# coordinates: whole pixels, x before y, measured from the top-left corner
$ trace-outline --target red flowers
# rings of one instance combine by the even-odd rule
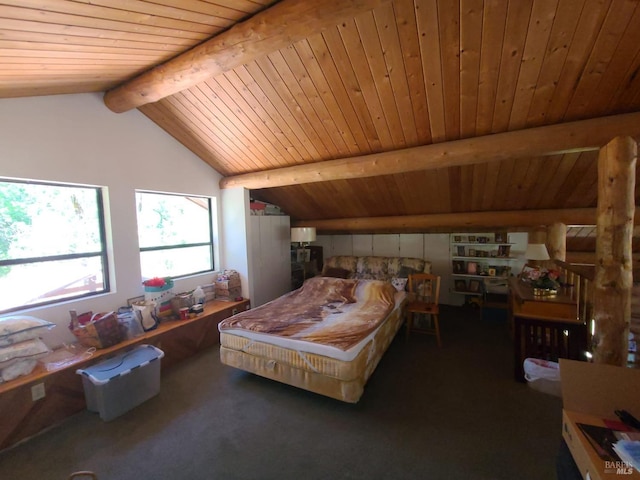
[[[155,277],[150,279],[143,282],[144,287],[145,286],[152,287],[161,287],[165,286],[166,282],[165,278]]]

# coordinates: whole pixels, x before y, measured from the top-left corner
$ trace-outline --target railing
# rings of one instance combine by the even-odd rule
[[[556,260],[554,263],[562,270],[565,280],[565,284],[572,285],[575,290],[576,297],[578,301],[578,318],[582,319],[586,322],[588,329],[588,345],[592,346],[592,338],[595,329],[595,325],[593,303],[593,282],[595,278],[595,266],[583,265],[576,265]],[[627,366],[635,368],[640,368],[640,355],[637,351],[637,343],[640,343],[640,278],[634,275],[634,281],[631,296],[631,314],[629,332],[629,348]]]

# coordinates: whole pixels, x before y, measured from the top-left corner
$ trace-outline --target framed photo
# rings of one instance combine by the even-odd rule
[[[476,236],[471,236],[470,234],[469,238],[468,236],[469,242],[476,242]]]
[[[487,243],[488,237],[480,236],[482,237],[478,237],[478,243]]]
[[[464,280],[455,280],[454,284],[455,286],[455,290],[463,292],[466,291],[466,281]]]
[[[476,262],[467,262],[467,273],[473,275],[477,274],[478,270],[478,267]]]
[[[459,243],[462,241],[462,237],[460,236],[454,236],[453,239],[454,237],[454,242]]]
[[[491,250],[490,252],[490,256],[493,257],[497,257],[498,253],[498,250]]]
[[[478,293],[480,292],[480,288],[481,284],[480,280],[470,280],[469,283],[469,292]]]
[[[487,273],[488,271],[488,276],[495,277],[496,275],[496,269],[494,268],[488,268]]]
[[[130,298],[127,301],[127,305],[131,307],[132,306],[135,304],[142,302],[144,302],[146,296],[142,295],[141,296]]]
[[[506,234],[503,232],[496,232],[494,235],[494,242],[497,243],[506,243]]]
[[[310,257],[311,251],[308,249],[303,249],[305,248],[301,249],[297,249],[297,262],[299,263],[310,262]]]
[[[466,256],[465,249],[465,247],[463,246],[457,246],[457,256]]]
[[[475,257],[476,255],[476,250],[474,249],[469,249],[469,256],[471,257]]]
[[[508,257],[510,253],[510,246],[508,245],[500,245],[498,248],[498,252],[497,256],[500,257]]]
[[[453,260],[453,273],[456,274],[464,274],[465,272],[465,262],[460,260]]]

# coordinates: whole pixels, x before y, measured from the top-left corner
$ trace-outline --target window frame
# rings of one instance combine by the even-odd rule
[[[67,296],[50,300],[13,307],[6,309],[0,309],[0,315],[6,314],[38,307],[53,305],[94,296],[106,294],[111,292],[110,273],[108,252],[109,246],[107,241],[104,196],[104,187],[92,185],[78,184],[50,181],[20,179],[0,177],[0,182],[27,185],[38,185],[50,187],[93,189],[96,195],[96,201],[99,235],[101,250],[92,252],[82,253],[61,254],[4,260],[0,259],[0,266],[12,266],[66,260],[72,260],[82,258],[92,258],[99,257],[102,266],[103,278],[103,288],[99,291]]]
[[[209,242],[201,242],[184,244],[143,247],[139,247],[140,254],[147,252],[153,252],[205,246],[209,246],[209,252],[211,260],[210,269],[201,270],[178,275],[168,275],[172,279],[178,279],[207,273],[215,271],[214,242],[213,213],[213,202],[211,197],[205,195],[165,192],[136,189],[134,194],[143,194],[164,195],[172,197],[195,198],[202,199],[207,201],[208,216]],[[141,268],[142,270],[142,260],[140,257]],[[136,228],[140,229],[138,223]]]

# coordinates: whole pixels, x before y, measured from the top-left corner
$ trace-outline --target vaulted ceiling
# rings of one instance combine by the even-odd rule
[[[319,21],[314,29],[301,17],[298,30],[285,45],[252,57],[241,47],[238,63],[164,98],[137,108],[225,177],[237,175],[388,152],[401,152],[411,148],[618,114],[640,110],[640,2],[634,0],[376,0],[322,1],[326,5],[350,5],[354,12],[327,26]],[[0,97],[107,91],[213,37],[240,42],[255,34],[266,40],[277,27],[296,31],[295,21],[281,26],[272,12],[306,1],[232,0],[7,0],[0,5]],[[298,221],[310,224],[317,220],[520,211],[525,215],[542,210],[595,208],[597,200],[597,149],[577,149],[573,151],[450,166],[435,166],[415,171],[274,186],[252,190],[252,197],[276,204]],[[244,21],[255,22],[241,36],[232,34]]]

